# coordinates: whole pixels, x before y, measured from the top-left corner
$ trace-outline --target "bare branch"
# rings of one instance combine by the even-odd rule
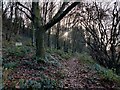
[[[20,2],[16,2],[16,4],[17,4],[29,11],[31,14],[31,10],[30,9],[26,7],[22,4]]]
[[[17,9],[24,13],[32,22],[32,17],[27,14],[24,10],[21,9],[23,8],[18,8],[17,6]]]
[[[46,31],[50,28],[55,24],[61,20],[65,15],[77,5],[81,2],[75,2],[73,3],[65,10],[61,12],[61,10],[57,11],[61,13],[59,14],[57,13],[53,18],[53,19],[48,22],[48,23],[44,25],[44,27]],[[62,8],[63,10],[63,7]]]

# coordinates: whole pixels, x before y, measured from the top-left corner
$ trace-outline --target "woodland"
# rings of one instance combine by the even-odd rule
[[[2,7],[0,12],[2,20],[2,65],[0,68],[2,70],[0,84],[2,85],[1,90],[58,90],[62,90],[66,89],[71,90],[77,89],[78,90],[95,90],[99,89],[104,90],[120,90],[120,4],[119,0],[112,2],[96,2],[98,1],[89,2],[82,0],[78,2],[74,1],[65,2],[64,0],[60,1],[56,0],[52,1],[47,0],[43,1],[37,0],[35,3],[34,0],[30,2],[9,2],[3,1],[0,6]]]

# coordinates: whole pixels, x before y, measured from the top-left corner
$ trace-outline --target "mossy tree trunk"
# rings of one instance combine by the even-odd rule
[[[32,13],[33,17],[33,23],[35,30],[36,46],[36,56],[43,58],[45,57],[45,53],[44,44],[44,37],[45,31],[42,25],[42,20],[41,19],[39,6],[39,2],[32,2],[32,8],[33,12],[32,10],[33,14]]]
[[[36,39],[36,56],[43,58],[45,57],[45,53],[44,42],[44,31],[43,33],[42,29],[41,27],[41,31],[36,31],[35,35]],[[38,30],[39,30],[39,29],[38,28]]]

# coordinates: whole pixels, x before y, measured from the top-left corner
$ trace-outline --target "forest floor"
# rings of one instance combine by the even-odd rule
[[[64,86],[66,88],[74,88],[76,89],[83,88],[87,90],[90,89],[94,89],[92,90],[96,89],[109,90],[116,88],[114,87],[117,87],[115,83],[111,81],[106,81],[101,78],[100,77],[95,70],[91,69],[89,65],[85,64],[84,64],[78,60],[79,59],[75,57],[73,58],[63,62],[64,67],[65,77],[63,80]]]
[[[10,88],[14,88],[13,87],[18,89],[22,88],[44,88],[53,88],[57,87],[61,88],[78,89],[83,88],[86,90],[90,89],[94,90],[95,89],[100,88],[103,90],[120,90],[120,87],[113,81],[106,80],[100,76],[99,75],[95,69],[92,69],[90,65],[82,62],[82,58],[81,60],[77,57],[73,56],[68,59],[66,59],[62,58],[59,54],[55,53],[48,53],[47,55],[47,59],[45,60],[41,60],[41,62],[39,63],[35,62],[37,61],[34,56],[34,52],[31,52],[26,54],[20,55],[15,52],[12,51],[8,52],[10,50],[3,50],[3,84],[4,88],[7,88],[4,90],[10,90]],[[41,89],[33,89],[35,90],[39,90]]]

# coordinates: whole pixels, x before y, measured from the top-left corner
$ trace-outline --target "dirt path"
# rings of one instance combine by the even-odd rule
[[[70,60],[63,63],[65,68],[64,69],[65,73],[66,71],[65,75],[65,79],[63,80],[65,88],[66,87],[76,87],[77,88],[78,87],[83,88],[83,84],[82,86],[79,82],[79,77],[78,64],[78,60],[75,59],[77,58],[74,58],[70,59]]]
[[[65,78],[63,80],[63,86],[66,88],[86,88],[86,89],[90,88],[94,89],[92,88],[102,88],[104,90],[110,90],[107,88],[111,86],[107,86],[107,83],[106,86],[102,84],[100,79],[99,77],[94,70],[90,69],[89,66],[88,66],[84,64],[79,62],[77,58],[72,58],[72,59],[64,61],[63,64],[64,68],[63,71],[65,74]]]

